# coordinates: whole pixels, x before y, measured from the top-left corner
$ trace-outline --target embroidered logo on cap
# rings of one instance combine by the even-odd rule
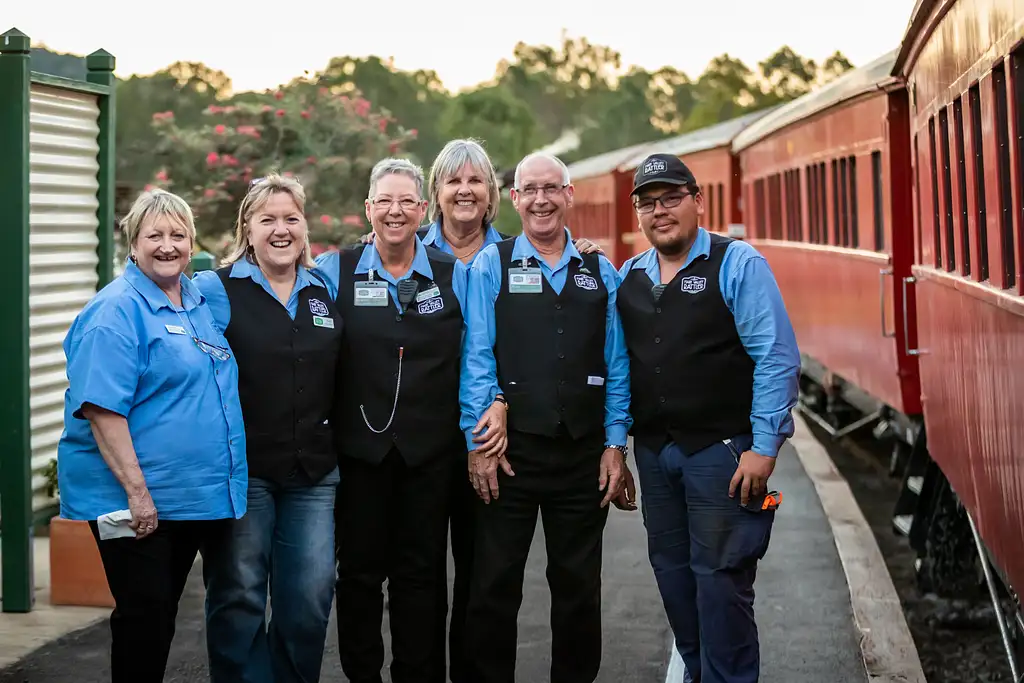
[[[702,292],[706,287],[706,278],[698,276],[689,276],[681,279],[681,290],[689,294],[696,294]]]
[[[644,164],[643,171],[643,175],[647,175],[664,172],[667,170],[667,163],[661,159],[653,159]]]
[[[325,304],[319,300],[312,297],[309,301],[309,307],[312,314],[318,316],[329,316],[329,310]]]

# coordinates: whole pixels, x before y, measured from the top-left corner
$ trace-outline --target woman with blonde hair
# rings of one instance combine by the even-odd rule
[[[335,396],[335,369],[342,337],[342,321],[323,280],[313,270],[305,215],[305,193],[299,182],[275,174],[253,181],[239,208],[233,248],[220,269],[199,273],[193,280],[208,300],[216,322],[235,351],[239,368],[239,392],[246,432],[249,479],[247,515],[227,528],[223,541],[204,553],[204,578],[207,590],[207,640],[212,683],[254,681],[309,683],[318,681],[334,589],[334,504],[339,475],[329,419]],[[273,617],[266,623],[268,578]]]
[[[75,318],[64,341],[69,386],[65,394],[64,430],[58,446],[58,477],[62,518],[89,521],[116,605],[110,617],[112,683],[158,683],[162,681],[174,632],[178,603],[198,550],[246,512],[247,471],[245,435],[237,386],[238,373],[235,356],[214,322],[213,311],[185,274],[196,238],[192,212],[184,200],[161,189],[141,194],[121,223],[131,252],[123,274],[99,291]]]

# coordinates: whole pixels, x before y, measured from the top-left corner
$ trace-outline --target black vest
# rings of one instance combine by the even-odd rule
[[[630,359],[632,434],[643,441],[671,437],[686,453],[694,453],[718,441],[751,432],[750,414],[752,405],[754,363],[746,351],[737,332],[734,319],[721,294],[719,271],[731,238],[712,234],[709,258],[698,258],[676,275],[656,301],[651,291],[654,285],[642,269],[630,270],[618,290],[617,301]]]
[[[554,438],[564,428],[574,440],[604,429],[606,365],[604,354],[608,293],[601,277],[599,257],[595,254],[583,255],[583,264],[572,258],[561,294],[556,294],[544,277],[542,293],[508,293],[508,272],[511,267],[521,267],[521,261],[511,262],[516,239],[510,239],[497,244],[502,270],[501,288],[494,304],[496,336],[494,349],[498,383],[508,403],[508,429]],[[536,260],[530,259],[529,266],[538,267]]]
[[[335,303],[347,322],[338,369],[339,400],[334,422],[339,455],[379,464],[394,446],[409,466],[415,466],[437,457],[453,457],[465,449],[460,429],[459,385],[463,313],[451,285],[456,259],[432,247],[425,247],[434,277],[432,281],[414,272],[421,294],[436,286],[440,292],[440,307],[436,298],[412,302],[401,315],[389,295],[387,307],[354,306],[355,283],[367,281],[368,274],[353,274],[364,249],[374,247],[361,245],[340,252],[339,293]],[[395,402],[400,346],[403,351],[397,408]],[[363,411],[370,426],[383,433],[373,433],[364,420]],[[385,430],[393,408],[395,418]]]
[[[316,483],[337,465],[329,419],[335,396],[335,370],[343,332],[343,321],[324,286],[306,286],[299,293],[295,321],[291,320],[285,308],[252,279],[230,277],[231,265],[217,270],[230,302],[231,316],[225,335],[238,362],[240,399],[245,426],[249,476],[284,483],[295,475],[308,484]]]

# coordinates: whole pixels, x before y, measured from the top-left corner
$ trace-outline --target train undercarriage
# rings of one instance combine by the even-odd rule
[[[940,468],[928,454],[926,430],[921,416],[907,416],[878,401],[809,357],[804,356],[800,381],[800,396],[797,408],[804,417],[816,424],[834,440],[870,432],[872,441],[890,452],[887,464],[888,476],[901,482],[901,490],[892,517],[892,532],[906,538],[915,554],[915,576],[920,591],[949,599],[986,597],[993,605],[1012,680],[1018,683],[1024,681],[1024,613],[1021,601],[980,536],[972,518]]]

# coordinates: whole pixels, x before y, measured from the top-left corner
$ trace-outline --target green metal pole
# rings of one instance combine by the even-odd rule
[[[98,204],[98,290],[113,279],[116,161],[115,151],[116,125],[116,82],[113,72],[115,68],[115,58],[103,49],[89,54],[86,60],[88,82],[109,87],[109,94],[99,98],[99,117],[98,188],[97,192]]]
[[[0,269],[0,328],[4,331],[0,336],[0,517],[2,521],[2,612],[30,612],[34,602],[32,536],[29,376],[29,180],[30,39],[15,28],[0,36],[0,135],[0,149],[5,150],[0,163],[0,206],[4,206],[0,229],[8,255],[5,267]]]

